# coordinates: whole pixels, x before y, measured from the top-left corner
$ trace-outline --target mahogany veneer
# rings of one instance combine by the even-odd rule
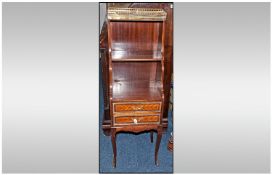
[[[117,147],[116,144],[116,134],[119,132],[137,132],[151,131],[151,142],[153,142],[153,130],[158,133],[155,150],[155,164],[158,165],[158,152],[165,120],[167,117],[163,119],[163,117],[167,111],[168,107],[164,102],[169,100],[165,98],[165,94],[168,99],[167,92],[169,91],[167,82],[171,81],[164,79],[169,77],[165,71],[169,71],[167,66],[166,55],[165,51],[170,49],[165,46],[166,26],[167,13],[161,8],[108,8],[106,28],[108,32],[104,32],[105,37],[100,39],[101,49],[101,59],[103,67],[104,110],[104,115],[103,128],[105,133],[111,135],[113,154],[113,166],[116,166]]]

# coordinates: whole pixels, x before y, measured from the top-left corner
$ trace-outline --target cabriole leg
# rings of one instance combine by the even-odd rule
[[[153,142],[153,131],[150,132],[150,138],[152,144]]]
[[[158,159],[158,153],[161,140],[162,134],[162,127],[159,127],[157,133],[158,131],[157,137],[155,151],[155,163],[158,167],[159,164]]]
[[[117,154],[116,141],[116,131],[117,130],[113,129],[111,131],[111,139],[112,143],[113,155],[113,160],[112,164],[115,169],[116,166],[116,158]]]

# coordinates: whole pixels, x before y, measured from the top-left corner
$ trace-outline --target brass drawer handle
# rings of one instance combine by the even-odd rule
[[[137,119],[133,119],[134,124],[137,124],[138,123]]]
[[[133,106],[133,108],[132,106],[133,110],[142,110],[143,108],[143,106]]]

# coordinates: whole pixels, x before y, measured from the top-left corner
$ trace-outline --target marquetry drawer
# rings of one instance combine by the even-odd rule
[[[161,103],[159,102],[131,102],[129,103],[114,103],[113,106],[113,112],[124,112],[141,111],[147,111],[160,112],[161,107]]]
[[[117,125],[127,125],[144,124],[158,124],[159,122],[159,115],[148,115],[144,116],[124,116],[114,117],[114,124]]]

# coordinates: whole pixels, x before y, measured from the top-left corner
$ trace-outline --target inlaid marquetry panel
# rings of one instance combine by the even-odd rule
[[[151,103],[115,103],[113,104],[114,108],[114,112],[120,112],[137,111],[155,111],[159,112],[161,107],[161,103],[157,102],[158,103],[153,103],[149,102]]]
[[[115,125],[122,125],[131,124],[135,125],[140,124],[147,124],[158,123],[159,121],[159,115],[148,115],[150,116],[146,115],[148,116],[129,116],[115,117],[114,120]]]

